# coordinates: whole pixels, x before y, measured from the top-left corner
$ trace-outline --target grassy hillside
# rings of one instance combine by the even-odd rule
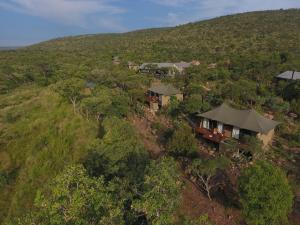
[[[6,221],[31,211],[37,190],[47,188],[48,183],[68,165],[81,161],[89,152],[91,145],[99,135],[98,125],[95,119],[87,116],[84,110],[90,102],[85,99],[78,105],[83,108],[81,113],[74,113],[71,105],[66,98],[62,98],[55,89],[57,83],[72,78],[94,81],[97,85],[93,98],[102,103],[100,113],[118,116],[127,121],[126,114],[133,113],[143,116],[144,92],[152,78],[128,70],[127,62],[190,61],[196,59],[201,61],[201,65],[188,71],[188,76],[165,80],[182,89],[185,95],[185,102],[164,113],[177,123],[179,113],[190,113],[207,110],[225,101],[241,108],[253,107],[262,113],[269,111],[273,112],[275,119],[283,122],[276,137],[276,143],[268,157],[284,169],[292,174],[295,192],[300,192],[299,157],[286,150],[300,146],[298,136],[300,129],[299,120],[294,120],[285,116],[290,112],[300,112],[300,98],[295,95],[284,96],[285,89],[299,90],[297,85],[290,87],[283,84],[278,87],[272,83],[274,75],[286,70],[300,70],[300,9],[258,12],[233,15],[171,28],[142,30],[123,34],[102,34],[60,38],[25,48],[0,52],[0,221]],[[108,132],[105,139],[107,146],[102,143],[99,148],[108,148],[114,156],[114,147],[125,148],[123,144],[129,135],[135,139],[130,128],[128,135]],[[120,56],[121,65],[112,65],[112,56]],[[127,122],[123,125],[115,124],[115,130],[119,131],[128,126]],[[207,69],[210,63],[217,63],[216,69]],[[136,142],[130,140],[129,146],[135,146]],[[169,126],[163,139],[168,138]],[[161,124],[157,123],[152,126],[161,128]]]
[[[5,172],[0,175],[6,177],[7,187],[6,185],[0,198],[0,216],[3,220],[7,214],[11,217],[24,212],[24,208],[30,209],[31,205],[36,193],[36,189],[42,187],[45,182],[52,178],[68,164],[77,161],[86,154],[88,145],[96,137],[97,131],[95,125],[86,121],[80,117],[74,115],[71,106],[64,104],[57,95],[47,88],[43,89],[33,86],[29,86],[15,90],[13,94],[1,95],[0,125],[0,155],[0,170]]]

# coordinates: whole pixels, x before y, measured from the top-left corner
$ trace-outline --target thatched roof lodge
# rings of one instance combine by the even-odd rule
[[[273,120],[268,119],[261,115],[253,109],[247,110],[240,110],[232,108],[225,103],[220,106],[210,111],[196,115],[199,119],[196,130],[198,133],[202,134],[204,138],[208,139],[217,143],[219,143],[228,138],[232,138],[239,139],[244,135],[254,135],[258,137],[262,141],[265,146],[271,141],[274,135],[274,131],[275,127],[280,123]]]
[[[170,103],[171,99],[174,98],[178,101],[182,101],[183,99],[183,93],[178,89],[173,86],[174,85],[169,84],[157,83],[153,83],[147,92],[147,98],[150,105],[150,108],[156,111],[160,108],[166,106]]]

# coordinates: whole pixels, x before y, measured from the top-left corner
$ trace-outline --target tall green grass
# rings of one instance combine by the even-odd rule
[[[87,153],[88,145],[96,138],[97,132],[97,127],[95,123],[89,122],[84,119],[79,115],[75,115],[70,105],[65,102],[48,88],[41,89],[35,86],[28,86],[17,90],[12,94],[0,95],[0,172],[6,174],[8,178],[8,182],[3,185],[0,194],[0,221],[4,221],[14,217],[21,215],[32,208],[33,201],[37,190],[43,188],[45,184],[55,176],[68,164],[79,161]]]

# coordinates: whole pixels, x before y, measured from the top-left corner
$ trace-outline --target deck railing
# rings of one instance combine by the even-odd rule
[[[226,136],[222,133],[217,132],[217,130],[212,130],[200,127],[196,127],[195,129],[196,133],[201,134],[203,138],[211,141],[217,143],[219,143],[226,139]]]

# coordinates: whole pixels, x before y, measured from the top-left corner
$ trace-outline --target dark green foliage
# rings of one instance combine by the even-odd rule
[[[92,91],[92,95],[83,99],[81,103],[81,107],[83,111],[87,118],[93,117],[100,121],[102,117],[109,116],[115,116],[122,117],[126,115],[130,110],[130,101],[127,93],[118,89],[110,89],[104,86],[100,86]]]
[[[192,114],[198,112],[208,111],[210,107],[208,103],[205,100],[204,102],[204,97],[198,94],[192,94],[192,95],[188,97],[185,101],[182,106],[185,113]]]
[[[296,112],[294,113],[299,113],[300,111],[300,101],[299,100],[295,100],[295,99],[291,101],[291,111]]]
[[[74,112],[76,112],[78,102],[80,101],[83,96],[81,92],[85,86],[84,80],[76,78],[72,78],[62,81],[58,82],[55,86],[55,91],[61,95],[64,98],[71,103],[72,103]]]
[[[90,152],[89,152],[87,156],[86,156],[83,164],[89,175],[89,176],[94,177],[106,176],[110,174],[110,170],[111,162],[103,155],[100,152],[96,151],[92,151]],[[109,176],[109,179],[111,179],[111,176]]]
[[[192,132],[191,128],[187,125],[183,123],[179,123],[176,127],[174,132],[167,144],[167,151],[171,154],[177,157],[189,157],[197,155],[198,145],[197,140],[196,140],[194,135]]]
[[[267,102],[266,100],[265,106],[269,108],[271,110],[276,112],[287,113],[289,111],[290,107],[290,106],[289,102],[286,102],[282,99],[278,97],[272,97],[268,99],[267,98]]]
[[[131,182],[136,184],[140,183],[144,176],[144,172],[149,160],[149,155],[139,141],[131,126],[123,120],[113,117],[104,120],[103,124],[104,130],[104,137],[92,146],[93,152],[89,154],[84,164],[86,167],[90,175],[96,176],[103,175],[110,179],[115,176],[122,177],[126,177]]]
[[[169,105],[167,107],[167,112],[170,116],[174,118],[179,115],[180,111],[179,106],[180,104],[176,97],[171,97]]]
[[[243,135],[240,140],[235,139],[233,138],[226,140],[225,153],[228,156],[234,161],[238,163],[245,163],[259,159],[261,160],[264,156],[264,153],[262,143],[257,137],[248,135]],[[240,141],[243,143],[241,146]]]
[[[179,179],[179,172],[176,164],[174,160],[170,158],[164,158],[159,161],[153,161],[147,169],[147,174],[145,178],[144,186],[142,190],[136,189],[128,184],[126,180],[115,179],[106,182],[103,176],[97,177],[90,177],[82,165],[69,166],[63,172],[52,181],[46,192],[38,192],[35,201],[35,210],[31,212],[24,217],[14,220],[14,224],[28,224],[32,223],[39,224],[96,224],[103,225],[109,224],[113,225],[130,224],[134,225],[143,224],[172,224],[174,220],[173,214],[178,206],[180,198],[181,183]],[[145,214],[142,217],[141,213]]]
[[[197,180],[201,188],[206,192],[209,199],[211,200],[211,192],[212,188],[216,187],[219,185],[218,181],[215,181],[215,177],[219,171],[225,170],[230,164],[230,160],[225,157],[221,156],[213,159],[195,159],[189,167],[190,172]]]
[[[263,151],[262,147],[262,143],[259,139],[254,136],[248,135],[246,135],[242,137],[242,140],[245,144],[241,150],[247,155],[247,153],[250,157],[250,159],[254,160],[258,159],[262,159],[264,151]],[[250,156],[249,154],[250,152]]]
[[[293,195],[286,177],[281,170],[264,161],[259,161],[255,165],[248,168],[243,171],[239,179],[239,187],[241,198],[241,202],[243,206],[243,213],[248,223],[252,225],[278,225],[287,224],[287,216],[291,209],[293,201]]]
[[[242,79],[235,82],[228,82],[224,85],[221,86],[224,88],[220,88],[222,97],[224,98],[229,97],[229,99],[237,103],[240,103],[246,105],[252,105],[254,104],[256,99],[257,99],[256,93],[257,89],[257,85],[255,82],[248,80],[242,80]]]
[[[147,169],[147,175],[145,176],[144,187],[144,191],[139,199],[135,200],[133,204],[133,208],[139,212],[144,213],[149,223],[155,225],[166,225],[173,224],[174,218],[173,214],[178,206],[180,199],[181,182],[179,177],[180,175],[175,161],[171,158],[166,157],[156,161],[151,162],[151,163]]]
[[[123,215],[122,202],[116,199],[115,191],[117,190],[117,186],[113,183],[105,184],[103,178],[89,178],[83,166],[69,166],[62,174],[55,178],[51,185],[50,192],[45,194],[38,192],[35,201],[35,206],[37,210],[26,218],[19,219],[18,224],[43,224],[47,225],[58,224],[80,224],[84,225],[95,224],[103,224],[120,225],[124,224]]]
[[[285,87],[284,92],[284,97],[289,100],[295,100],[299,102],[300,100],[300,82],[294,81],[296,82],[292,82]]]
[[[223,100],[221,97],[218,93],[210,92],[205,96],[205,101],[211,106],[220,106],[218,105],[222,104]],[[203,109],[209,108],[208,105],[204,105],[205,107]],[[222,88],[221,86],[219,90],[222,90]]]

